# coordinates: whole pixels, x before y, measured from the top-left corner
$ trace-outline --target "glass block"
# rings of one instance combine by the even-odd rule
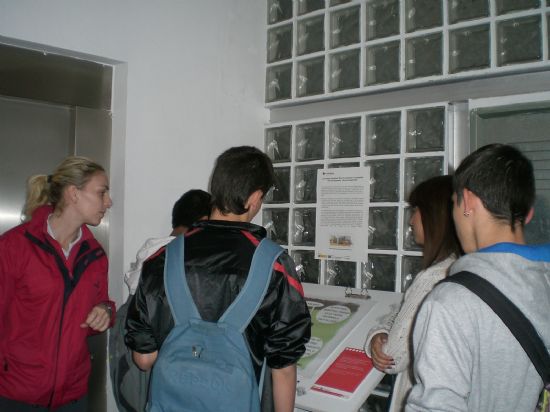
[[[448,5],[449,23],[452,24],[462,21],[485,17],[489,16],[489,0],[448,0]]]
[[[490,66],[490,25],[484,25],[469,27],[457,30],[451,31],[449,35],[449,72],[454,73],[468,70],[485,68]]]
[[[292,257],[296,265],[297,271],[299,278],[302,283],[310,283],[319,284],[320,280],[320,260],[315,259],[315,255],[314,251],[306,250],[296,250],[292,252]]]
[[[399,14],[400,4],[398,0],[374,0],[366,3],[367,17],[367,40],[377,39],[399,34],[399,25],[400,19]]]
[[[342,4],[348,3],[352,0],[330,0],[330,6],[334,6]]]
[[[267,53],[267,59],[268,63],[287,59],[292,56],[292,23],[284,26],[279,27],[268,30]]]
[[[371,278],[371,282],[370,287],[371,289],[387,291],[395,291],[396,260],[395,255],[368,254],[368,261],[363,263],[362,272],[368,273]]]
[[[404,236],[403,237],[403,249],[410,251],[422,251],[422,247],[415,242],[414,237],[413,231],[409,223],[413,212],[413,208],[409,207],[404,210],[403,231]]]
[[[370,179],[371,183],[370,188],[370,202],[397,202],[399,199],[399,159],[388,159],[386,160],[382,160],[368,161],[367,164],[370,168]]]
[[[333,48],[344,46],[357,43],[360,41],[360,7],[357,6],[336,11],[331,13],[330,18],[330,47]]]
[[[330,163],[328,166],[328,168],[342,168],[357,167],[361,166],[359,162],[343,162],[341,163]]]
[[[360,51],[357,49],[331,55],[330,60],[330,91],[336,91],[354,88],[358,88],[360,81],[360,71],[359,67],[360,57]]]
[[[324,50],[324,15],[316,17],[302,20],[298,22],[297,35],[297,54],[302,55]]]
[[[281,127],[271,128],[266,130],[265,144],[266,152],[273,163],[284,162],[289,162],[291,159],[290,151],[291,145],[291,134],[292,126],[283,126]]]
[[[540,60],[542,58],[541,37],[541,21],[540,16],[531,16],[527,17],[503,21],[497,23],[497,60],[499,66]]]
[[[406,78],[410,79],[442,74],[442,37],[441,33],[437,33],[409,39],[406,42]]]
[[[294,210],[293,231],[293,245],[306,246],[315,246],[316,208],[301,208]]]
[[[403,256],[402,261],[401,286],[401,292],[405,292],[412,282],[416,276],[422,269],[422,256]]]
[[[356,262],[351,262],[328,260],[326,263],[326,267],[325,284],[330,285],[348,287],[355,287],[356,267]]]
[[[286,20],[292,17],[293,11],[293,0],[268,0],[267,12],[268,14],[268,23],[271,24]]]
[[[320,94],[324,93],[324,57],[320,57],[302,61],[300,61],[297,66],[297,96],[300,97]]]
[[[317,10],[321,9],[325,7],[325,0],[297,0],[298,6],[298,14],[301,15]]]
[[[319,160],[324,158],[325,124],[324,122],[317,122],[313,123],[296,125],[296,142],[295,155],[296,161],[300,161]]]
[[[367,138],[366,151],[368,155],[372,155],[395,154],[400,153],[401,143],[400,133],[401,127],[401,112],[394,112],[392,113],[386,113],[367,116],[366,120]]]
[[[356,118],[340,119],[331,121],[330,124],[329,147],[329,158],[334,158],[357,157],[360,153],[360,141],[361,119],[357,116]]]
[[[441,26],[442,24],[442,0],[405,0],[405,19],[406,31],[410,32],[418,30]]]
[[[405,198],[408,199],[411,191],[416,185],[430,178],[444,174],[443,157],[422,157],[420,158],[410,158],[405,160]]]
[[[498,15],[499,15],[515,11],[522,10],[531,9],[540,7],[540,0],[496,0],[496,11]]]
[[[269,67],[268,66],[266,74],[266,102],[272,102],[278,100],[287,99],[291,97],[291,83],[292,63],[282,65]]]
[[[368,248],[374,249],[397,250],[397,219],[398,207],[371,207],[369,211]]]
[[[264,198],[264,203],[289,203],[290,199],[289,193],[290,183],[290,167],[275,167],[274,170],[275,178],[275,182],[274,187],[267,192]]]
[[[366,47],[366,84],[369,85],[396,82],[400,80],[400,41],[394,41],[388,43],[380,44],[373,46]]]
[[[407,112],[407,152],[444,151],[445,119],[445,109],[441,107],[437,108],[433,108],[413,110]]]
[[[324,167],[321,165],[313,165],[309,166],[301,166],[295,168],[295,178],[294,182],[295,188],[295,203],[312,203],[316,202],[317,178],[317,170]]]
[[[267,232],[267,236],[274,241],[280,244],[287,245],[288,243],[288,232],[289,210],[284,208],[273,209],[269,208],[264,208],[262,218],[263,225]]]

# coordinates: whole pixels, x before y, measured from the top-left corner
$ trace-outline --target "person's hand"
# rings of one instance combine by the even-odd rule
[[[81,328],[85,328],[89,327],[95,331],[101,332],[105,331],[108,327],[110,323],[110,317],[111,319],[110,311],[105,304],[99,304],[92,308],[92,309],[87,316],[85,322],[80,325]]]
[[[390,356],[383,352],[383,348],[387,341],[388,335],[385,333],[377,333],[371,340],[371,352],[373,364],[375,368],[383,372],[390,368],[394,365],[394,359]]]

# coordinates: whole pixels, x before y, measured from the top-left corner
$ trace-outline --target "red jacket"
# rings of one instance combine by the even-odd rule
[[[82,226],[82,238],[72,249],[67,259],[60,246],[47,232],[47,217],[52,211],[51,207],[43,206],[35,211],[31,221],[18,226],[0,236],[0,396],[22,402],[54,408],[84,396],[87,392],[91,363],[86,341],[86,337],[94,332],[89,328],[80,327],[93,307],[102,302],[110,305],[114,316],[114,303],[109,300],[107,272],[108,264],[105,252],[86,226]],[[112,315],[111,324],[115,321]]]

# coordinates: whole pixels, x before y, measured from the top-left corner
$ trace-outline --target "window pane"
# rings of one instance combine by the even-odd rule
[[[399,159],[389,159],[385,160],[368,161],[367,165],[371,167],[370,174],[371,181],[370,192],[370,202],[397,202],[399,199]]]
[[[293,244],[303,246],[315,246],[316,209],[312,208],[301,208],[294,210],[293,233]]]
[[[393,35],[399,34],[399,11],[400,5],[398,0],[374,0],[366,3],[367,15],[367,40],[369,40],[386,37]]]
[[[442,5],[441,0],[406,0],[405,5],[405,15],[406,31],[408,32],[440,26],[442,25]]]
[[[369,254],[367,262],[363,263],[362,271],[369,274],[367,275],[371,277],[370,289],[389,291],[395,291],[396,259],[394,255],[387,255]]]
[[[437,33],[406,40],[406,78],[410,79],[442,74],[442,37],[441,33]]]
[[[292,55],[292,24],[291,24],[275,28],[268,31],[267,58],[268,63],[270,63],[290,58]]]
[[[355,287],[356,267],[356,263],[352,262],[336,261],[328,260],[326,264],[326,269],[325,284],[330,285],[350,287]]]
[[[301,55],[318,51],[324,50],[324,15],[312,18],[303,20],[298,23],[297,50],[298,55]]]
[[[386,113],[367,116],[367,154],[370,155],[395,154],[399,153],[401,145],[400,132],[401,128],[400,126],[401,112],[396,112],[394,113]]]
[[[301,166],[295,168],[295,203],[316,203],[317,177],[317,170],[324,167],[321,165],[314,165],[310,166]]]
[[[305,124],[296,126],[296,161],[320,160],[324,158],[325,122],[317,122],[315,123]]]
[[[292,252],[292,257],[296,265],[298,274],[301,282],[306,283],[310,283],[319,284],[320,280],[320,261],[314,258],[314,251],[306,250],[297,250]]]
[[[343,119],[335,120],[330,122],[329,151],[329,158],[337,158],[354,157],[359,156],[360,150],[360,138],[361,120],[358,116],[357,118]]]
[[[318,58],[302,61],[298,63],[297,72],[297,94],[299,97],[319,94],[324,93],[324,57],[320,57]]]
[[[490,37],[489,24],[485,25],[470,27],[450,32],[449,36],[450,72],[454,73],[467,70],[485,68],[490,66]]]
[[[540,60],[542,58],[541,37],[541,21],[539,16],[531,16],[529,17],[503,21],[497,24],[497,57],[499,66]]]
[[[400,80],[400,68],[399,64],[400,60],[400,41],[395,41],[374,46],[367,47],[366,50],[367,55],[366,59],[367,79],[366,81],[367,85],[395,82]]]
[[[292,12],[293,4],[292,0],[268,0],[268,23],[271,24],[286,20],[292,17]]]
[[[407,152],[443,151],[444,147],[444,126],[445,122],[444,118],[445,112],[444,108],[429,108],[427,109],[412,110],[407,112]]]
[[[280,244],[287,245],[288,243],[288,225],[289,211],[287,208],[271,209],[263,209],[262,223],[266,230],[269,238]]]
[[[267,129],[266,134],[265,149],[268,156],[269,156],[273,163],[290,161],[291,129],[292,131],[291,125],[282,127]]]
[[[287,99],[291,97],[291,80],[292,64],[285,64],[283,65],[275,66],[267,68],[266,77],[266,102],[270,102],[278,100]]]
[[[449,22],[452,24],[462,21],[478,18],[489,17],[489,4],[488,0],[448,0],[448,4]]]
[[[368,247],[371,249],[376,249],[397,250],[397,207],[371,207],[369,210],[369,222]]]

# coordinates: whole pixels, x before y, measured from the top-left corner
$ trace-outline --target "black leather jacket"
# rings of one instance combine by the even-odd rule
[[[203,221],[193,226],[186,236],[185,249],[185,271],[190,290],[199,312],[204,320],[217,321],[238,294],[245,282],[256,245],[266,234],[265,229],[254,224],[219,221]],[[292,261],[285,251],[275,265],[265,299],[245,332],[257,374],[265,357],[270,368],[282,368],[296,363],[305,351],[305,345],[310,337],[311,320]],[[174,324],[164,288],[163,276],[165,256],[164,247],[144,263],[139,285],[128,309],[125,341],[129,348],[140,353],[150,353],[159,349]]]

